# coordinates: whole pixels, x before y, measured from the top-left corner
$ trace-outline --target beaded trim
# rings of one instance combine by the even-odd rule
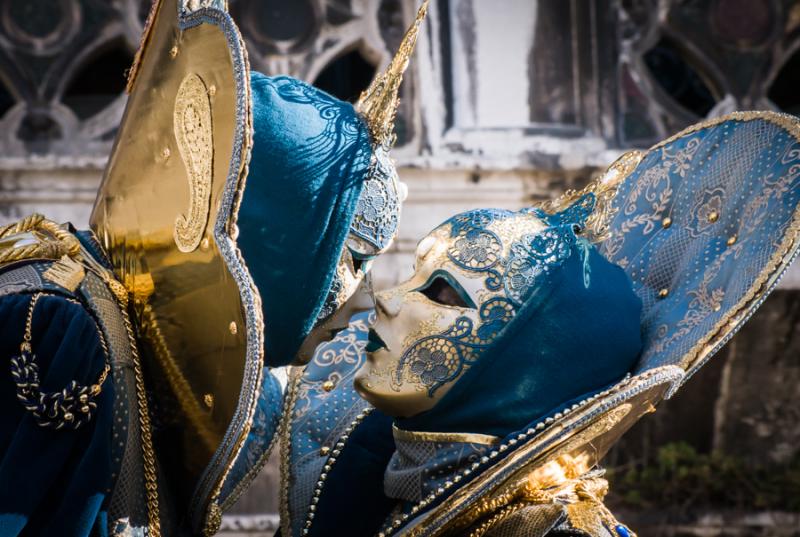
[[[372,412],[373,408],[369,407],[358,414],[344,432],[333,447],[315,487],[302,532],[303,536],[308,535],[314,519],[316,507],[323,490],[326,481],[330,471],[335,464],[349,437],[358,425]]]

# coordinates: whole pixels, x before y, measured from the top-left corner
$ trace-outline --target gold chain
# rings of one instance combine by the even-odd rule
[[[135,383],[137,398],[144,467],[144,474],[148,515],[149,537],[161,537],[157,478],[155,458],[152,440],[151,425],[147,403],[142,367],[137,345],[132,326],[127,310],[127,304],[119,303],[129,341],[134,365]]]

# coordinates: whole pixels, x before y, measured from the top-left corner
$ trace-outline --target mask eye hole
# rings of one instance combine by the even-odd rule
[[[457,283],[453,283],[450,279],[441,274],[434,274],[425,285],[416,290],[432,301],[439,304],[463,308],[476,308],[473,302],[463,289]]]

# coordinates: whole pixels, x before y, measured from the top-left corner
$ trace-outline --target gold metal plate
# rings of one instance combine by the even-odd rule
[[[135,320],[141,337],[147,389],[151,393],[155,451],[181,517],[192,509],[196,526],[215,494],[248,430],[255,402],[255,387],[259,382],[262,322],[256,292],[238,255],[231,230],[235,227],[235,198],[230,195],[231,188],[241,191],[249,140],[249,78],[243,56],[238,57],[230,39],[240,43],[238,34],[223,12],[213,11],[224,20],[219,24],[208,21],[180,30],[177,0],[162,0],[148,34],[126,110],[90,222],[111,257],[116,274],[132,296]]]

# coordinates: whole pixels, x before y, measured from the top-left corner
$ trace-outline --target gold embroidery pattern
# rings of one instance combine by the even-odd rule
[[[174,113],[174,132],[180,153],[187,170],[189,185],[190,206],[186,216],[181,215],[176,218],[174,233],[174,239],[180,252],[192,252],[200,245],[209,217],[211,188],[213,169],[213,140],[211,106],[206,86],[198,75],[193,73],[186,76],[180,86],[176,97]]]
[[[595,207],[591,214],[586,221],[585,230],[581,233],[592,242],[600,242],[608,238],[610,222],[616,214],[613,202],[619,187],[624,181],[635,169],[641,161],[644,155],[643,151],[633,150],[625,153],[612,163],[600,177],[592,181],[583,189],[578,191],[569,190],[560,197],[542,204],[541,208],[547,212],[553,214],[564,210],[576,202],[585,195],[590,193],[595,196]]]
[[[731,194],[717,184],[702,182],[705,187],[692,200],[684,222],[676,222],[668,207],[676,203],[669,174],[685,178],[690,172],[690,166],[704,140],[712,136],[687,139],[685,145],[677,151],[669,151],[669,144],[705,129],[724,129],[727,122],[736,121],[744,122],[762,120],[766,125],[773,124],[788,132],[792,139],[800,142],[800,125],[794,117],[768,112],[738,112],[695,125],[654,146],[647,154],[660,157],[660,161],[640,175],[625,198],[615,202],[621,206],[623,218],[617,226],[618,232],[602,245],[606,255],[624,268],[636,260],[620,256],[627,234],[635,228],[642,226],[642,234],[656,236],[661,228],[680,226],[687,236],[698,237],[709,232],[714,225],[736,226],[727,230],[727,249],[717,253],[702,273],[702,277],[695,288],[686,291],[687,309],[674,325],[661,324],[653,331],[654,340],[650,354],[666,352],[671,345],[677,345],[693,331],[701,329],[704,323],[712,324],[706,333],[679,351],[681,367],[691,372],[702,364],[741,324],[747,317],[746,311],[758,305],[794,256],[800,235],[800,211],[789,214],[779,236],[770,247],[769,258],[759,259],[760,269],[734,305],[724,306],[726,285],[715,285],[717,278],[724,277],[726,265],[743,254],[747,243],[758,239],[751,237],[770,215],[771,202],[790,194],[800,176],[800,150],[791,142],[763,166],[765,170],[753,197],[740,210],[738,221],[727,223],[721,210]],[[705,162],[697,161],[698,172],[715,175],[728,173],[733,164],[748,169],[755,161],[744,151],[738,152],[728,146],[736,161],[725,160],[711,168],[703,168]],[[636,277],[655,289],[664,288],[665,267],[672,261],[662,257],[658,262],[651,262],[645,273],[640,266]],[[729,146],[737,144],[745,148],[751,138],[744,136],[726,138]],[[769,162],[781,169],[780,173],[773,172]],[[646,205],[651,210],[641,212]]]
[[[291,417],[295,410],[296,398],[302,378],[303,368],[291,368],[284,401],[284,409],[279,426],[278,433],[280,440],[280,458],[279,462],[280,488],[279,504],[281,535],[292,536],[289,503],[289,494],[291,451]]]

